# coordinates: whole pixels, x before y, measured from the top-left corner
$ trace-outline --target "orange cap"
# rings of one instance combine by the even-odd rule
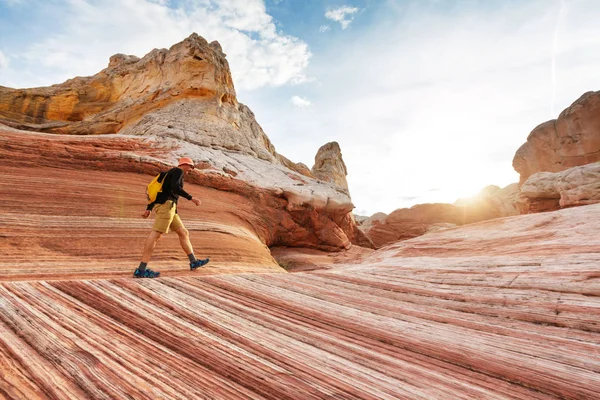
[[[186,164],[191,166],[194,167],[194,163],[192,159],[188,157],[182,157],[184,158],[180,158],[178,162],[179,162],[178,166],[184,165]]]

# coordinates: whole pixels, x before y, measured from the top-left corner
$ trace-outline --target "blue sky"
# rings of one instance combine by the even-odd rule
[[[356,214],[368,215],[427,202],[454,202],[457,198],[472,195],[489,184],[504,186],[519,180],[511,165],[514,154],[536,125],[553,118],[585,92],[600,89],[600,2],[593,0],[183,0],[0,0],[0,85],[12,87],[47,86],[77,76],[93,75],[107,66],[109,57],[117,52],[142,56],[154,48],[168,47],[195,32],[210,40],[218,40],[227,54],[240,101],[248,105],[279,152],[294,161],[312,166],[317,149],[328,141],[339,141],[348,170],[348,180]]]

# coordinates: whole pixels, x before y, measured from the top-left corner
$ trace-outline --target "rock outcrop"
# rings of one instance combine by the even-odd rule
[[[520,185],[524,184],[530,176],[538,172],[559,172],[572,167],[600,161],[600,91],[585,93],[569,107],[562,112],[557,119],[546,122],[535,128],[527,138],[527,142],[518,149],[513,160],[513,167],[520,175]]]
[[[600,162],[597,162],[568,169],[557,173],[541,172],[531,175],[521,187],[517,204],[521,213],[530,213],[557,210],[563,208],[600,203]]]
[[[184,156],[193,158],[199,167],[189,178],[190,182],[245,196],[257,204],[256,212],[260,213],[255,231],[261,241],[268,246],[306,246],[331,251],[349,248],[352,243],[369,246],[370,242],[356,227],[351,212],[354,207],[345,187],[314,178],[306,166],[292,162],[277,152],[249,109],[237,101],[226,58],[217,41],[209,44],[195,33],[169,49],[154,50],[141,59],[133,56],[116,55],[112,57],[108,67],[92,77],[76,78],[52,87],[19,90],[0,87],[0,121],[16,130],[4,129],[0,132],[9,165],[22,158],[26,164],[73,169],[89,169],[154,174],[176,163],[177,158]],[[51,133],[54,137],[38,133],[28,133],[23,130]],[[82,137],[93,135],[88,141]]]
[[[78,77],[50,87],[27,89],[0,88],[0,122],[17,128],[45,132],[73,134],[96,134],[115,133],[152,111],[183,98],[203,99],[218,104],[227,104],[233,107],[237,105],[235,90],[226,58],[217,42],[209,43],[195,33],[168,49],[155,49],[142,58],[118,54],[111,57],[108,67],[92,77]]]
[[[217,212],[198,207],[195,219],[216,221],[219,217],[234,230],[240,227],[250,230],[260,250],[270,246],[298,246],[333,251],[349,248],[352,240],[365,244],[360,240],[362,232],[347,223],[351,215],[352,203],[329,186],[314,181],[298,187],[292,186],[298,182],[287,175],[301,177],[284,167],[239,154],[227,158],[223,152],[213,151],[206,168],[196,169],[185,178],[190,192],[199,191],[204,193],[203,198],[213,198],[224,205],[231,203],[231,208]],[[177,150],[168,146],[167,142],[133,136],[115,135],[91,136],[71,136],[0,129],[0,173],[12,178],[5,182],[24,182],[24,189],[19,191],[2,191],[0,201],[7,206],[0,213],[12,214],[11,202],[20,201],[29,206],[39,202],[54,201],[54,191],[64,176],[73,175],[72,183],[79,188],[68,196],[68,210],[75,210],[91,196],[98,195],[100,202],[123,202],[123,193],[119,191],[104,193],[105,185],[101,189],[86,184],[88,177],[97,176],[112,180],[121,178],[111,177],[117,173],[135,173],[122,178],[121,186],[132,206],[124,210],[111,221],[119,226],[139,217],[134,209],[143,210],[145,201],[144,190],[152,175],[171,167],[161,158]],[[252,176],[241,170],[236,178],[228,174],[219,163],[252,169]],[[239,176],[262,178],[261,183],[240,179]],[[68,237],[78,235],[77,231],[63,233]],[[246,204],[247,208],[235,207],[235,203]],[[122,250],[135,257],[130,248]],[[62,190],[55,201],[62,201]],[[93,211],[85,211],[95,216]],[[83,184],[77,184],[78,178]],[[144,240],[138,236],[137,241]]]
[[[318,151],[315,157],[315,163],[311,170],[313,176],[321,180],[332,183],[340,190],[345,193],[348,193],[348,186],[346,178],[347,174],[346,166],[343,160],[340,147],[337,142],[331,142],[322,146]]]

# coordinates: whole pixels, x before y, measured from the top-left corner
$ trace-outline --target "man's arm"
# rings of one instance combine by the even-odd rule
[[[183,171],[180,169],[175,169],[172,178],[173,183],[171,189],[172,193],[176,194],[187,199],[188,200],[192,200],[192,196],[183,189]]]

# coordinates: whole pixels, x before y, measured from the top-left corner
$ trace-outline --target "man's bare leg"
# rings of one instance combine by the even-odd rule
[[[193,253],[193,248],[189,238],[189,232],[185,227],[181,227],[175,231],[179,237],[180,244],[182,248],[188,256]]]
[[[181,227],[175,231],[179,235],[180,244],[182,248],[185,252],[189,259],[190,263],[190,269],[194,270],[208,263],[209,259],[207,258],[203,260],[197,260],[194,254],[192,245],[189,238],[189,231],[185,227]]]
[[[153,230],[148,237],[145,244],[142,258],[142,262],[147,263],[149,262],[152,255],[154,249],[159,239],[161,238],[162,234],[161,232],[155,231]]]

